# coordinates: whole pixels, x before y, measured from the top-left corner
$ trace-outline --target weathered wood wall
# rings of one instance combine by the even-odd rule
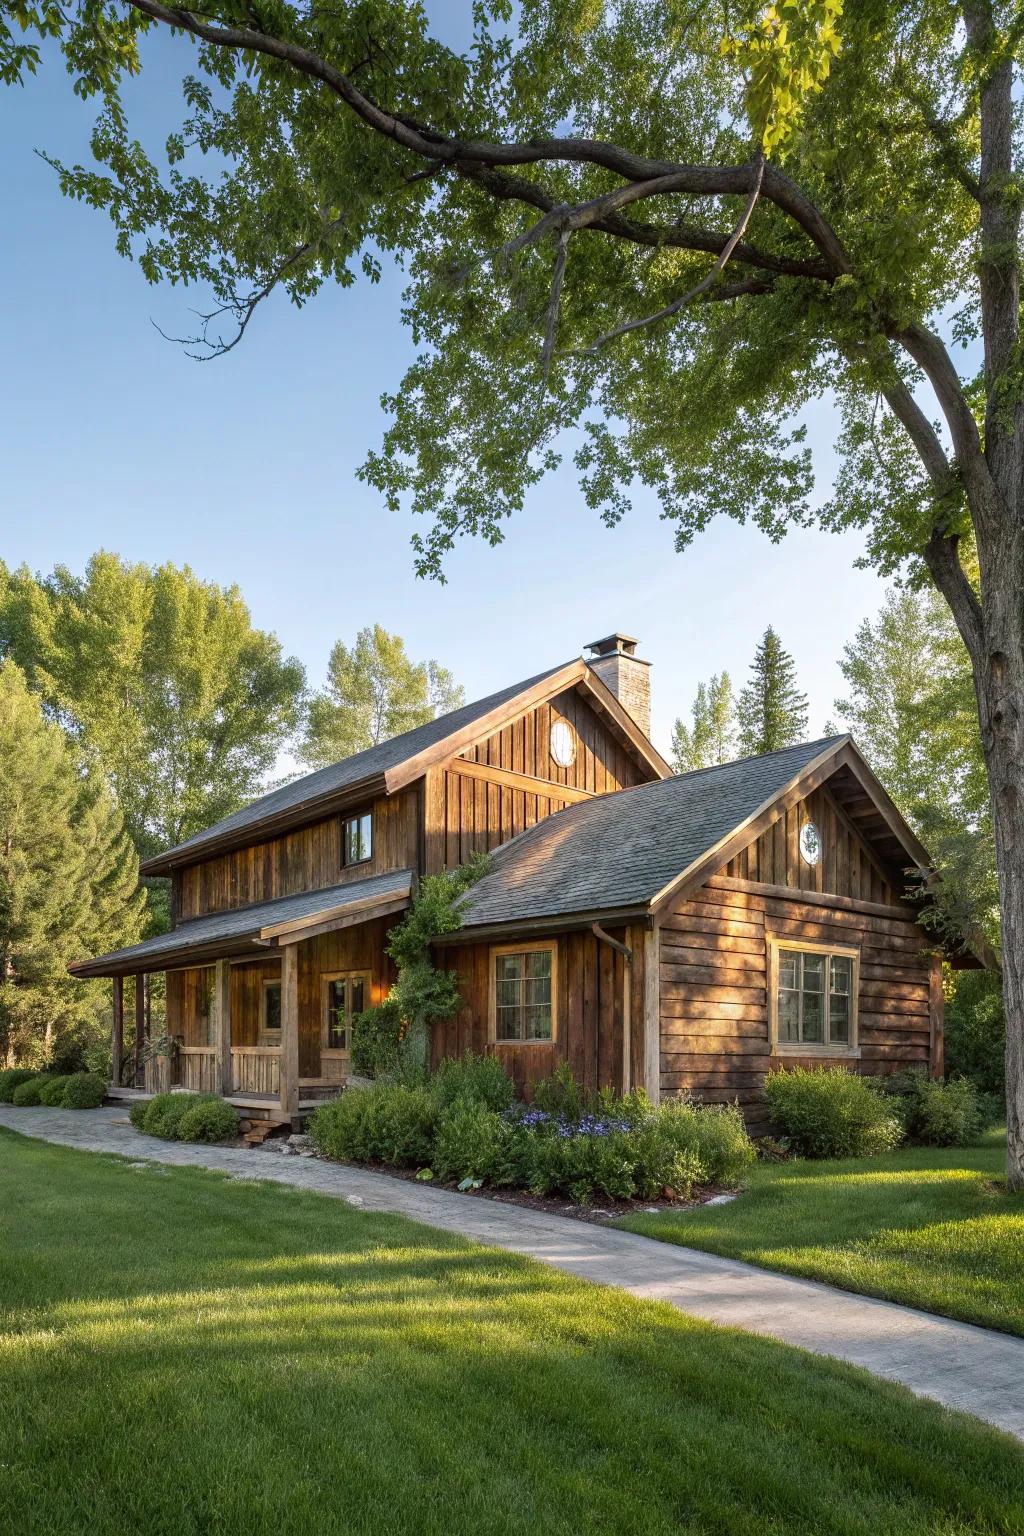
[[[872,903],[849,898],[821,899],[718,876],[668,914],[660,929],[661,1084],[663,1093],[690,1092],[709,1103],[738,1101],[756,1128],[764,1124],[762,1085],[765,1072],[781,1064],[813,1064],[834,1059],[818,1055],[773,1057],[770,1051],[767,984],[767,943],[769,936],[860,948],[859,1059],[840,1058],[854,1070],[875,1074],[912,1066],[927,1069],[933,1060],[935,1025],[929,938],[910,913],[897,907],[871,911]]]
[[[454,1018],[435,1027],[433,1038],[434,1066],[445,1056],[456,1057],[467,1051],[496,1054],[514,1079],[520,1092],[529,1097],[535,1082],[550,1075],[561,1061],[567,1061],[577,1081],[590,1090],[609,1085],[620,1091],[628,1077],[635,1039],[631,1030],[628,1054],[624,1042],[624,1022],[630,1010],[627,1000],[638,980],[642,997],[642,942],[639,951],[637,976],[627,976],[626,957],[588,931],[557,936],[556,1037],[554,1043],[488,1043],[491,949],[488,943],[458,945],[441,951],[441,962],[458,973],[463,1006]],[[625,930],[609,929],[611,936],[626,942]]]
[[[904,894],[898,875],[884,868],[826,785],[791,807],[776,823],[727,864],[723,873],[731,877],[886,904],[898,903]],[[799,850],[799,830],[805,821],[816,823],[822,840],[822,859],[814,866],[802,859]]]
[[[571,689],[525,714],[462,754],[466,760],[531,776],[574,789],[600,794],[644,782],[649,776],[607,728],[583,696]],[[559,720],[571,726],[578,746],[574,763],[568,768],[558,765],[550,755],[550,727]]]
[[[342,863],[341,819],[337,814],[278,837],[189,866],[174,876],[177,922],[220,910],[232,910],[304,890],[322,889],[377,875],[395,869],[419,867],[419,786],[415,786],[392,797],[382,797],[374,802],[373,859],[347,869]]]

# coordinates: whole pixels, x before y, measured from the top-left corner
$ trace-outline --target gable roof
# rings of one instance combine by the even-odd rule
[[[760,823],[773,821],[787,795],[798,799],[842,766],[860,769],[877,785],[849,736],[844,734],[625,790],[569,807],[517,836],[492,854],[492,871],[468,892],[462,908],[463,932],[511,923],[570,918],[574,914],[645,913],[691,881],[698,884],[762,830]],[[882,790],[889,827],[899,827],[907,863],[928,868],[928,855]]]
[[[167,874],[176,867],[248,843],[261,836],[271,836],[369,795],[393,793],[419,777],[429,766],[455,754],[525,710],[573,686],[581,686],[655,776],[664,777],[672,771],[607,686],[582,658],[576,658],[462,707],[325,768],[295,779],[263,796],[174,847],[144,861],[139,867],[143,875]]]
[[[277,951],[270,946],[277,937],[293,941],[306,931],[328,922],[364,921],[408,906],[414,876],[411,870],[403,869],[334,887],[298,893],[248,907],[218,912],[186,921],[174,929],[118,951],[70,965],[68,971],[79,977],[136,974],[179,964],[201,965],[204,959],[234,955],[273,958]]]

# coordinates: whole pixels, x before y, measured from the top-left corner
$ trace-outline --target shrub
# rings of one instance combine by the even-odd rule
[[[959,1078],[944,1082],[929,1079],[923,1072],[908,1071],[883,1079],[883,1088],[900,1118],[906,1138],[913,1143],[937,1146],[966,1146],[976,1140],[983,1127],[984,1117],[977,1088],[969,1079]]]
[[[394,1083],[378,1083],[371,1088],[346,1090],[339,1098],[319,1108],[312,1117],[308,1130],[316,1146],[325,1156],[354,1161],[381,1161],[397,1166],[423,1166],[431,1163],[437,1114],[436,1105],[428,1087]]]
[[[811,1070],[799,1068],[769,1072],[765,1080],[765,1091],[771,1116],[778,1131],[789,1140],[795,1152],[806,1157],[853,1157],[881,1153],[897,1145],[903,1135],[900,1121],[875,1081],[837,1067]]]
[[[61,1102],[62,1107],[73,1109],[89,1109],[99,1107],[102,1103],[105,1091],[105,1081],[97,1074],[86,1072],[72,1074],[65,1084]]]
[[[23,1083],[35,1078],[38,1074],[35,1069],[27,1068],[8,1068],[0,1071],[0,1102],[12,1103],[15,1089]]]
[[[437,1127],[431,1166],[439,1178],[456,1182],[468,1179],[494,1183],[498,1171],[503,1135],[507,1127],[499,1114],[482,1103],[461,1098],[442,1115]]]
[[[11,1102],[18,1107],[37,1106],[41,1103],[41,1091],[47,1080],[44,1075],[37,1075],[29,1078],[17,1085],[14,1090]]]
[[[560,1116],[569,1121],[578,1121],[589,1107],[589,1101],[583,1089],[576,1081],[567,1063],[561,1062],[550,1078],[539,1081],[534,1087],[533,1102],[536,1108],[549,1114]]]
[[[239,1115],[236,1109],[223,1099],[217,1098],[190,1106],[181,1118],[178,1127],[178,1139],[183,1142],[200,1142],[218,1144],[236,1140],[239,1134]]]
[[[945,1027],[945,1059],[948,1076],[969,1078],[982,1094],[1002,1097],[1005,1092],[1005,1024],[1000,975],[984,971],[963,971],[957,973],[955,991],[946,1008]]]
[[[46,1077],[40,1089],[39,1101],[43,1106],[57,1107],[62,1106],[64,1091],[71,1074],[56,1074]]]
[[[402,1033],[401,1018],[395,1003],[387,999],[381,1004],[367,1009],[352,1020],[351,1062],[353,1070],[361,1076],[376,1077],[395,1070],[399,1062]]]
[[[679,1153],[692,1153],[701,1165],[707,1182],[730,1187],[737,1185],[756,1158],[756,1151],[738,1109],[731,1105],[697,1105],[685,1100],[675,1100],[663,1104],[657,1113],[664,1134],[670,1137],[673,1145]]]
[[[129,1118],[132,1125],[141,1132],[145,1131],[145,1118],[151,1102],[147,1100],[135,1100],[129,1108]]]
[[[505,1110],[512,1104],[515,1096],[514,1084],[497,1057],[492,1055],[478,1055],[468,1052],[458,1059],[448,1058],[443,1060],[430,1081],[431,1090],[440,1113],[460,1101],[479,1104],[495,1111]]]
[[[216,1095],[182,1092],[164,1092],[156,1095],[145,1105],[140,1127],[146,1134],[170,1140],[178,1139],[180,1123],[189,1110],[197,1105],[215,1100]]]

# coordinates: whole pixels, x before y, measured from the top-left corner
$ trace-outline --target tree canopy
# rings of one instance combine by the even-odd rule
[[[455,682],[451,673],[433,660],[415,663],[408,657],[403,639],[374,624],[359,631],[352,648],[337,640],[329,657],[327,686],[310,700],[305,737],[300,750],[303,759],[315,768],[335,762],[459,707],[465,700],[463,688]]]
[[[674,724],[672,742],[672,760],[675,771],[681,774],[726,762],[736,755],[736,732],[735,703],[729,673],[724,671],[713,675],[707,683],[700,682],[692,705],[690,725],[678,717]]]
[[[277,637],[255,628],[239,591],[199,580],[188,567],[131,565],[103,551],[91,559],[82,577],[59,565],[45,578],[0,566],[0,653],[17,661],[48,712],[80,744],[88,760],[109,781],[140,855],[174,844],[232,811],[262,789],[264,780],[300,719],[305,673],[296,660],[283,657]]]
[[[73,1036],[88,1035],[108,990],[107,984],[74,980],[66,970],[68,963],[136,941],[141,931],[145,896],[138,888],[138,860],[115,802],[101,776],[87,765],[59,726],[46,720],[20,669],[8,659],[0,663],[0,1056],[40,1064]]]

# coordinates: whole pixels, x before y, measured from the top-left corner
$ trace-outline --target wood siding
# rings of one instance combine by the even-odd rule
[[[520,1092],[529,1097],[535,1082],[550,1075],[561,1061],[567,1061],[577,1081],[591,1091],[606,1085],[622,1090],[635,1047],[631,1029],[627,1055],[623,1024],[630,1010],[626,1001],[640,981],[639,1005],[642,1013],[642,947],[637,978],[628,977],[625,956],[589,932],[559,934],[557,941],[556,1037],[554,1043],[507,1044],[488,1041],[491,956],[491,944],[462,945],[444,949],[441,962],[458,973],[463,1006],[454,1018],[436,1027],[433,1036],[433,1065],[446,1056],[455,1057],[467,1051],[496,1054],[513,1077]],[[625,931],[612,928],[611,936],[625,942]],[[523,939],[522,948],[530,948],[530,940]]]
[[[844,904],[799,899],[801,894],[722,877],[712,879],[689,899],[677,904],[660,926],[661,1092],[688,1092],[708,1102],[738,1101],[756,1129],[764,1125],[762,1082],[769,1068],[798,1062],[805,1065],[838,1060],[863,1073],[878,1074],[910,1067],[929,1068],[934,1053],[930,940],[911,914],[892,907],[885,916],[871,904],[847,898]],[[769,937],[826,945],[853,946],[860,951],[859,1058],[770,1054],[766,953]]]
[[[570,689],[516,719],[462,754],[467,760],[512,771],[595,794],[600,794],[648,781],[652,774],[641,767],[605,726],[583,696]],[[558,765],[550,755],[550,727],[559,720],[571,726],[577,745],[575,762],[568,768]]]
[[[727,864],[723,872],[729,876],[762,883],[890,905],[897,903],[904,893],[899,874],[884,867],[825,785],[786,811],[780,819]],[[799,854],[800,827],[809,820],[817,826],[822,842],[822,857],[817,865],[809,865]]]
[[[373,802],[373,858],[349,869],[342,863],[341,818],[335,815],[266,842],[224,854],[189,867],[174,876],[176,922],[218,911],[237,909],[301,891],[327,888],[402,868],[418,868],[420,791],[418,785],[389,798],[382,797]]]

